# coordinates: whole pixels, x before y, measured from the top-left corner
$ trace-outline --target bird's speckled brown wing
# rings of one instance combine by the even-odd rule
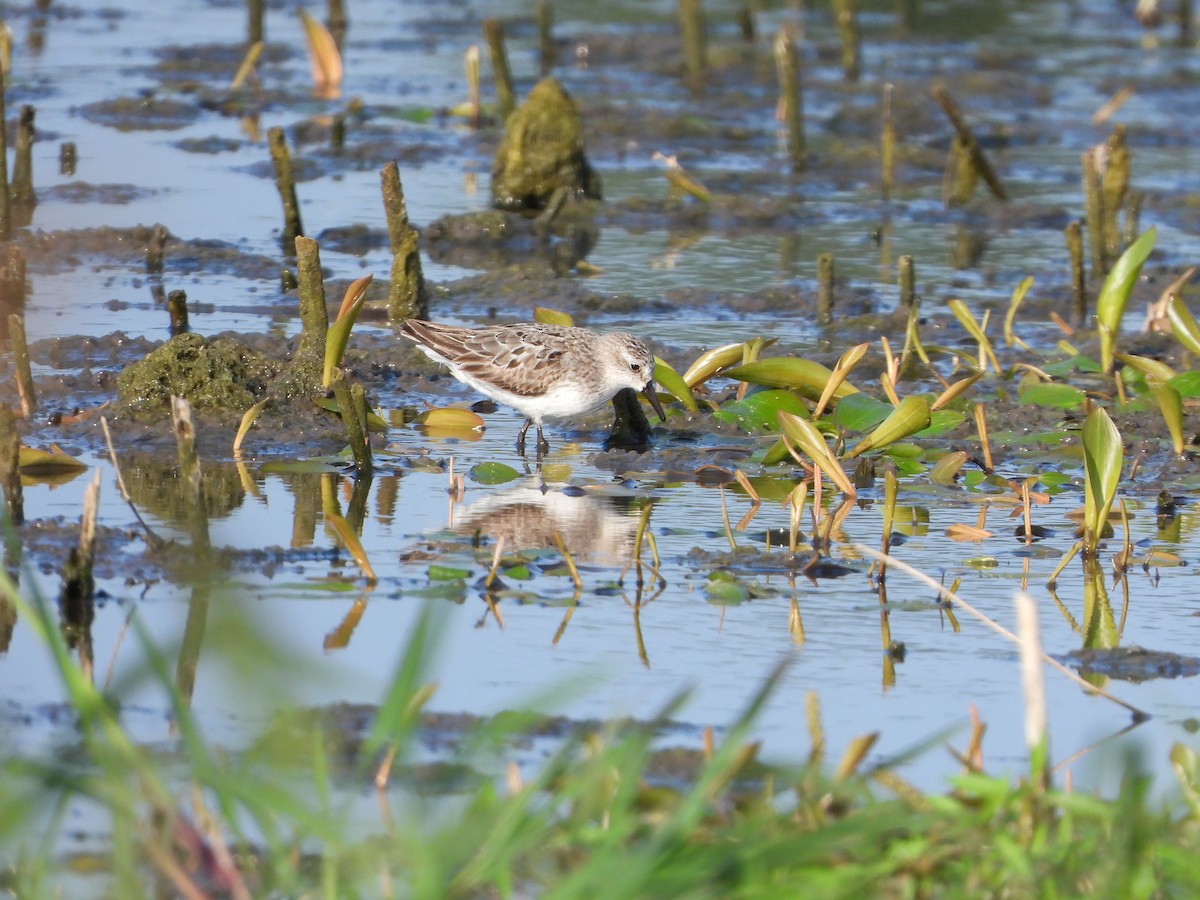
[[[519,325],[504,325],[470,329],[409,319],[404,322],[401,332],[450,367],[479,380],[519,396],[540,396],[549,390],[561,372],[562,358],[571,348],[573,333],[582,329],[540,325],[535,328]]]

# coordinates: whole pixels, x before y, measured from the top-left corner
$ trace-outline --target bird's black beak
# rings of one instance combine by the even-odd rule
[[[654,390],[654,382],[652,381],[641,391],[649,401],[654,410],[659,416],[661,421],[665,422],[666,416],[657,395]]]

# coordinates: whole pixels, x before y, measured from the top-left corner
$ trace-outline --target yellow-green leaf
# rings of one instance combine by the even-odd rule
[[[1194,354],[1200,357],[1200,328],[1187,306],[1179,296],[1173,296],[1168,304],[1167,313],[1175,337],[1183,346]]]
[[[691,412],[698,412],[698,404],[690,388],[684,379],[668,364],[659,358],[655,356],[655,366],[654,379],[661,387],[674,396]]]
[[[911,396],[903,399],[900,404],[878,426],[847,454],[846,458],[851,459],[863,453],[880,447],[884,447],[927,428],[930,423],[930,405],[926,398],[919,396]]]
[[[856,491],[840,464],[828,446],[823,435],[813,424],[802,418],[780,410],[778,419],[784,440],[811,459],[814,464],[846,494],[855,495]]]
[[[538,323],[568,327],[574,326],[574,321],[572,316],[565,312],[545,307],[537,306],[533,310],[534,321]]]
[[[358,536],[343,516],[333,513],[326,513],[325,518],[326,527],[333,533],[339,542],[351,555],[359,565],[365,577],[371,582],[376,582],[376,575]]]
[[[332,371],[340,364],[348,343],[351,331],[365,300],[365,290],[374,277],[369,274],[352,282],[347,288],[336,321],[330,325],[327,334],[324,361],[322,386],[328,388],[332,381]]]
[[[1183,430],[1183,418],[1182,399],[1180,393],[1172,386],[1164,382],[1156,380],[1150,380],[1148,384],[1161,412],[1172,439],[1173,448],[1175,455],[1183,455],[1185,444]]]
[[[727,370],[723,374],[727,377],[769,387],[793,389],[812,401],[819,399],[833,374],[831,370],[817,362],[795,357],[778,357],[760,360]],[[843,381],[833,393],[833,399],[838,400],[858,392],[857,388],[848,381]]]
[[[1082,436],[1085,470],[1085,543],[1089,552],[1094,554],[1118,488],[1123,460],[1123,449],[1121,436],[1108,414],[1102,407],[1096,407],[1088,416],[1084,426]]]
[[[1116,339],[1133,288],[1144,264],[1154,246],[1156,238],[1156,228],[1150,228],[1130,246],[1126,250],[1116,262],[1106,278],[1096,301],[1096,316],[1099,332],[1102,370],[1107,373],[1112,371]]]
[[[47,476],[84,471],[88,468],[86,464],[65,454],[57,446],[53,446],[51,452],[21,445],[18,451],[18,467],[20,474],[28,476]]]
[[[1164,382],[1172,378],[1177,374],[1174,369],[1162,362],[1151,358],[1119,353],[1114,355],[1116,359],[1140,372],[1149,379]]]
[[[481,416],[470,410],[458,407],[431,409],[424,411],[414,418],[414,423],[428,427],[462,429],[483,430],[485,423]]]
[[[314,85],[318,92],[324,95],[336,95],[343,76],[343,69],[339,50],[331,34],[324,24],[314,18],[305,9],[300,9],[299,14],[303,24],[310,54],[310,69]]]

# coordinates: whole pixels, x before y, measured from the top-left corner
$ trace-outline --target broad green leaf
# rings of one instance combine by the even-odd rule
[[[829,448],[822,433],[811,423],[797,416],[784,412],[779,412],[778,419],[784,438],[812,460],[815,465],[845,493],[854,496],[856,491],[837,459]]]
[[[807,408],[802,400],[790,391],[778,389],[767,389],[751,394],[741,400],[727,403],[712,415],[716,418],[739,426],[748,431],[765,430],[774,430],[778,428],[778,414],[781,410],[807,419],[808,415]]]
[[[833,423],[847,431],[862,432],[874,427],[886,419],[894,409],[892,405],[867,394],[860,392],[846,398],[840,402],[830,417]]]
[[[520,473],[515,469],[505,464],[493,461],[486,461],[473,466],[469,471],[469,478],[478,483],[488,485],[503,484],[520,477]]]
[[[1076,408],[1083,404],[1085,397],[1084,391],[1071,385],[1049,382],[1036,384],[1019,392],[1019,399],[1022,404],[1032,404],[1054,408],[1061,408],[1065,409]]]
[[[912,435],[928,427],[931,419],[929,400],[921,396],[910,396],[903,399],[898,407],[865,438],[844,456],[851,459],[871,450],[887,446]]]
[[[1174,369],[1158,360],[1146,357],[1117,353],[1114,358],[1141,373],[1149,379],[1165,382],[1171,379],[1177,374]]]
[[[928,474],[929,480],[937,484],[946,485],[952,485],[958,477],[963,466],[969,458],[965,451],[954,451],[942,457],[935,465],[931,467]]]
[[[1096,300],[1096,317],[1099,333],[1102,370],[1107,373],[1112,371],[1116,340],[1131,293],[1143,266],[1154,246],[1156,238],[1156,228],[1150,228],[1129,247],[1116,262],[1106,279]]]
[[[1200,371],[1188,371],[1175,376],[1166,382],[1176,389],[1183,398],[1191,399],[1200,397]]]
[[[1085,541],[1087,550],[1094,554],[1118,488],[1123,460],[1122,437],[1105,409],[1097,406],[1088,416],[1083,429],[1082,439],[1084,454],[1085,476]]]
[[[1047,363],[1040,366],[1041,370],[1053,377],[1064,377],[1077,373],[1085,374],[1101,372],[1102,368],[1098,362],[1091,357],[1075,354],[1063,360]]]
[[[1183,433],[1183,420],[1182,399],[1178,390],[1167,383],[1154,380],[1149,380],[1149,386],[1160,410],[1172,439],[1173,449],[1176,455],[1182,455],[1184,451],[1185,441]]]
[[[926,438],[933,437],[953,430],[959,426],[966,418],[965,414],[956,410],[948,410],[943,409],[932,411],[930,415],[930,423],[928,427],[915,433],[913,437]]]
[[[1175,337],[1183,346],[1194,354],[1200,357],[1200,328],[1187,306],[1179,296],[1173,296],[1170,301],[1167,308],[1168,317]]]
[[[350,334],[365,301],[365,292],[374,277],[369,274],[352,282],[347,288],[336,321],[329,326],[326,339],[322,386],[327,388],[331,385],[333,369],[340,365],[349,341]]]
[[[88,467],[86,464],[65,454],[57,446],[53,446],[51,451],[40,450],[21,445],[18,451],[18,468],[21,475],[28,476],[48,476],[85,471]]]
[[[748,354],[756,355],[758,351],[775,343],[777,338],[768,339],[756,338],[751,341],[738,342],[711,349],[701,354],[692,364],[682,377],[690,388],[694,388],[726,368],[746,361]]]
[[[546,324],[571,327],[575,324],[572,316],[566,312],[539,306],[535,306],[533,313],[534,321],[542,324]]]
[[[768,387],[793,389],[808,399],[815,400],[819,399],[832,374],[830,369],[814,361],[793,357],[777,357],[761,360],[730,369],[723,373],[726,377]],[[834,392],[833,399],[840,400],[859,391],[848,382],[843,382]]]
[[[438,565],[431,565],[427,571],[427,575],[430,581],[450,581],[466,579],[470,574],[470,570],[461,568]]]
[[[678,399],[690,412],[697,412],[699,407],[697,402],[689,386],[670,365],[655,356],[655,364],[654,379],[659,385]]]

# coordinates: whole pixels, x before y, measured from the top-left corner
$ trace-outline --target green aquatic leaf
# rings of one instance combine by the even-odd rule
[[[929,400],[921,396],[910,396],[903,399],[900,403],[877,428],[846,454],[844,458],[851,459],[871,450],[887,446],[901,440],[929,427],[931,419]]]
[[[768,387],[793,389],[810,400],[818,400],[833,373],[830,369],[814,361],[793,357],[778,357],[760,360],[727,370],[722,374],[726,377]],[[845,380],[834,392],[833,399],[839,401],[845,397],[858,392],[857,388]]]
[[[655,356],[655,363],[654,380],[665,390],[677,398],[690,412],[697,412],[699,408],[691,389],[682,377],[668,364]]]
[[[759,431],[776,430],[778,426],[778,413],[782,411],[807,418],[809,412],[803,401],[792,392],[780,389],[766,389],[749,395],[741,400],[727,403],[713,414],[715,418],[737,425],[748,431]]]
[[[534,321],[541,324],[547,324],[568,327],[574,326],[574,321],[572,316],[565,312],[547,307],[535,306],[533,313]]]
[[[327,332],[323,371],[322,387],[328,388],[332,382],[333,370],[340,365],[346,349],[352,329],[365,301],[367,288],[374,277],[368,274],[354,281],[347,287],[337,319],[329,327]]]
[[[1102,368],[1097,360],[1083,355],[1074,355],[1065,359],[1044,364],[1039,367],[1046,374],[1056,378],[1066,377],[1073,374],[1085,374],[1102,372]]]
[[[470,570],[461,568],[438,565],[431,565],[427,571],[427,576],[430,581],[446,581],[463,580],[470,576]]]
[[[1176,455],[1183,455],[1185,442],[1183,431],[1183,418],[1182,399],[1179,391],[1168,383],[1155,380],[1149,380],[1149,387],[1162,414],[1172,440],[1173,450]]]
[[[1200,357],[1200,328],[1187,306],[1179,296],[1173,296],[1167,307],[1168,317],[1175,337],[1183,346],[1194,354]]]
[[[1094,555],[1118,489],[1123,461],[1123,448],[1121,435],[1105,409],[1097,406],[1088,416],[1083,429],[1082,438],[1085,472],[1085,550]]]
[[[925,438],[934,437],[953,430],[963,423],[966,419],[965,414],[956,410],[939,409],[931,412],[929,426],[913,435],[914,437]]]
[[[471,479],[479,484],[490,485],[504,484],[520,477],[520,473],[512,467],[505,464],[493,461],[486,461],[471,467],[468,474]]]
[[[1177,390],[1182,398],[1191,399],[1200,397],[1200,371],[1188,371],[1175,376],[1166,382]]]
[[[1150,228],[1125,250],[1107,276],[1096,301],[1096,317],[1099,333],[1101,356],[1100,361],[1103,372],[1112,372],[1116,340],[1125,311],[1134,286],[1144,264],[1154,246],[1156,239],[1156,228]]]
[[[810,459],[844,493],[854,496],[856,491],[839,462],[830,449],[822,433],[811,423],[797,416],[784,412],[779,412],[778,419],[784,438]]]
[[[848,431],[863,432],[878,425],[890,415],[894,408],[891,404],[861,392],[845,398],[829,417],[834,424]]]
[[[1080,407],[1083,403],[1086,395],[1084,391],[1070,385],[1052,382],[1034,384],[1018,393],[1021,404],[1031,404],[1054,408],[1070,409]]]

